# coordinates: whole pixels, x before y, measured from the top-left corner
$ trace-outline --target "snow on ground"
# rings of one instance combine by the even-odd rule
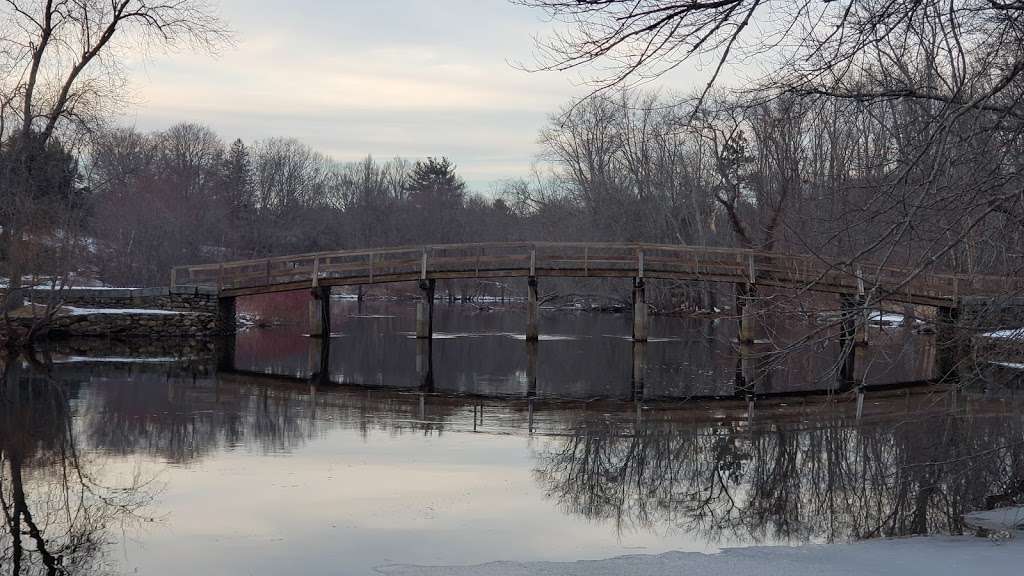
[[[1013,329],[1009,329],[999,330],[982,334],[981,336],[987,338],[995,339],[1018,340],[1024,340],[1024,328],[1017,328]]]
[[[497,337],[507,337],[522,341],[526,340],[526,334],[498,332],[434,332],[432,336],[435,340],[470,338]],[[541,341],[558,341],[577,340],[581,337],[570,335],[560,335],[554,334],[548,335],[542,334],[537,337]],[[408,338],[413,339],[417,338],[416,334],[412,332],[399,332]]]
[[[147,364],[152,363],[172,363],[187,359],[189,358],[166,357],[152,357],[148,358],[128,357],[102,357],[80,356],[54,356],[51,361],[55,364],[63,364],[89,362],[100,363],[143,363]]]
[[[572,335],[545,334],[541,334],[537,337],[539,341],[568,341],[581,339],[580,337]],[[526,341],[526,334],[506,333],[502,333],[497,335],[513,338],[517,340]]]
[[[888,326],[901,326],[905,321],[906,317],[902,314],[878,310],[869,312],[869,322],[877,325]]]
[[[66,312],[70,315],[75,316],[101,314],[105,315],[110,314],[156,315],[177,315],[183,313],[171,310],[132,308],[83,308],[68,306],[64,306],[60,309]]]
[[[974,512],[965,515],[964,520],[967,525],[999,531],[1024,531],[1024,507],[1009,507],[991,510]]]
[[[111,291],[130,290],[139,290],[142,288],[134,287],[120,287],[102,286],[80,285],[58,285],[54,286],[50,284],[41,284],[31,287],[31,289],[40,291],[55,290],[79,290],[102,291],[107,290]]]
[[[635,555],[595,561],[560,562],[497,562],[474,566],[437,566],[392,565],[377,567],[376,573],[394,576],[656,576],[815,576],[943,576],[981,574],[1019,574],[1024,564],[1024,540],[1018,539],[996,542],[978,537],[926,537],[868,541],[846,545],[809,545],[794,547],[756,547],[727,549],[717,554],[673,552],[652,556]]]
[[[997,361],[990,361],[989,364],[1002,367],[1013,369],[1024,370],[1024,363],[1020,363]]]
[[[684,340],[682,337],[649,337],[647,341],[649,343],[676,342],[680,342]],[[603,337],[615,339],[632,341],[634,336],[630,335],[602,334]]]

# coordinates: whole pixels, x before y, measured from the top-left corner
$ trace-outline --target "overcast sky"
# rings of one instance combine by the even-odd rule
[[[587,92],[576,75],[517,71],[509,62],[533,60],[533,36],[551,30],[542,13],[498,0],[346,0],[220,0],[221,13],[237,35],[237,45],[216,56],[187,53],[154,56],[133,68],[132,87],[137,104],[129,112],[126,122],[142,130],[159,130],[179,121],[197,121],[211,126],[227,140],[239,137],[247,141],[274,136],[293,136],[342,161],[372,154],[378,158],[448,155],[474,189],[487,192],[492,181],[526,174],[537,151],[536,137],[548,114],[575,95]]]

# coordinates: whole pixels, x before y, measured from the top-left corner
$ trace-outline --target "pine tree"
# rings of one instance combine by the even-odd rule
[[[232,144],[225,160],[223,174],[224,178],[223,193],[232,211],[236,213],[246,210],[252,203],[252,165],[249,151],[241,139],[236,139]]]
[[[465,197],[465,183],[455,172],[455,166],[445,156],[439,160],[433,157],[429,157],[424,161],[417,161],[413,168],[407,188],[410,200],[417,208],[431,212],[440,211],[445,212],[462,208]]]

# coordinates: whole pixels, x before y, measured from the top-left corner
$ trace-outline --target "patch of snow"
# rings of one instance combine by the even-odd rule
[[[1007,507],[992,510],[973,512],[965,515],[964,518],[965,523],[973,527],[983,528],[996,531],[1020,531],[1024,530],[1024,507]]]
[[[1002,367],[1013,369],[1024,370],[1024,363],[1019,363],[996,361],[990,361],[989,364]]]
[[[577,336],[552,334],[550,335],[541,334],[538,337],[539,341],[568,341],[581,339]],[[501,335],[513,338],[517,340],[526,341],[526,334],[508,333]]]
[[[102,315],[115,314],[155,315],[178,315],[183,313],[177,311],[157,309],[125,308],[118,309],[112,308],[82,308],[69,306],[65,306],[61,308],[71,316],[102,314]]]
[[[683,341],[683,338],[677,337],[649,337],[647,342],[651,343],[672,342],[679,342]],[[629,335],[601,334],[604,337],[616,339],[632,341],[634,336]]]
[[[490,335],[488,334],[458,332],[454,333],[442,332],[434,332],[432,337],[436,340],[456,339],[465,338],[477,338]],[[408,338],[413,339],[417,338],[416,334],[412,332],[401,332]]]
[[[78,356],[54,356],[52,360],[54,364],[80,363],[83,362],[108,363],[170,363],[182,360],[187,360],[187,358],[165,357],[140,358],[126,357],[100,357]]]
[[[906,317],[902,314],[877,310],[869,312],[869,322],[879,325],[886,326],[898,326],[904,323]]]
[[[982,334],[981,336],[987,338],[996,339],[1019,340],[1024,340],[1024,328],[1018,328],[1014,329],[1009,329],[999,330]]]
[[[475,333],[465,332],[456,332],[452,333],[442,332],[434,332],[433,339],[438,340],[469,338],[500,337],[507,337],[522,341],[526,341],[526,335],[521,333],[487,332],[479,332]],[[577,340],[581,337],[568,335],[546,335],[542,334],[538,336],[540,341],[560,341]],[[414,332],[401,332],[400,334],[412,339],[418,338]]]
[[[101,291],[108,290],[112,291],[119,290],[139,290],[142,288],[134,287],[121,287],[101,286],[79,285],[68,285],[64,286],[47,284],[40,284],[30,287],[34,290],[44,291],[49,290],[80,290]]]
[[[506,296],[503,300],[500,296],[479,295],[471,297],[471,302],[488,303],[514,302],[523,302],[527,299],[520,297],[516,297]]]
[[[259,323],[260,319],[258,315],[250,313],[236,313],[236,324],[240,326],[253,326]]]
[[[714,554],[691,552],[671,552],[659,555],[631,555],[604,560],[568,562],[496,562],[474,566],[439,566],[391,565],[376,567],[376,573],[393,576],[591,576],[721,576],[947,576],[971,574],[1019,574],[1024,556],[1024,540],[1017,539],[996,543],[987,539],[972,537],[918,537],[902,539],[875,540],[849,544],[733,548]]]

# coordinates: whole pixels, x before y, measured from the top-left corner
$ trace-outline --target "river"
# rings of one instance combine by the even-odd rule
[[[628,315],[543,311],[539,344],[525,343],[521,309],[442,304],[435,315],[436,340],[428,350],[412,336],[414,308],[406,302],[338,302],[326,373],[310,379],[321,367],[321,346],[297,325],[243,331],[230,346],[170,343],[152,346],[57,342],[31,362],[22,358],[5,366],[0,427],[5,511],[28,510],[36,528],[0,534],[0,565],[19,563],[22,574],[44,573],[57,563],[72,573],[369,574],[388,564],[463,564],[501,560],[571,560],[674,550],[711,552],[726,546],[846,541],[884,536],[963,532],[960,515],[1024,486],[1021,401],[1012,391],[952,391],[926,385],[868,390],[858,419],[853,391],[833,390],[836,346],[825,340],[767,370],[754,409],[736,389],[735,329],[729,321],[655,317],[650,342],[637,348],[630,340]],[[930,336],[894,327],[872,330],[867,375],[873,385],[928,380],[932,359]],[[812,329],[810,323],[776,333],[781,341]]]

